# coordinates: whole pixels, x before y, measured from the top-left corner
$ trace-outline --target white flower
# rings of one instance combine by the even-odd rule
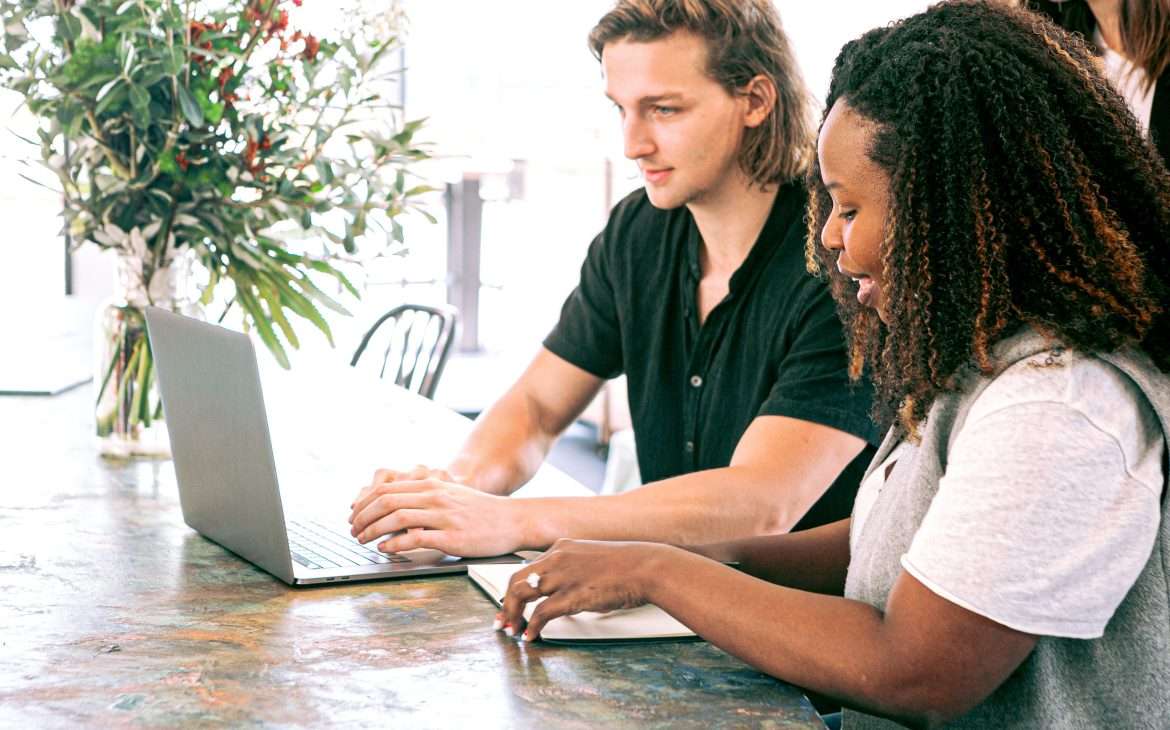
[[[95,228],[93,235],[94,239],[102,245],[110,247],[123,248],[127,238],[126,232],[112,222],[106,222],[103,226]]]

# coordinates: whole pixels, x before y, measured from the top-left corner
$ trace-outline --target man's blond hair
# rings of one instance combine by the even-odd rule
[[[759,75],[767,77],[777,89],[776,104],[762,125],[746,130],[739,152],[740,165],[752,181],[761,186],[788,181],[804,174],[811,160],[814,129],[811,100],[777,13],[770,0],[619,0],[613,9],[601,18],[588,37],[591,49],[599,61],[606,45],[619,40],[646,42],[661,39],[680,31],[690,32],[704,39],[708,52],[707,73],[730,94],[738,94],[750,80]]]

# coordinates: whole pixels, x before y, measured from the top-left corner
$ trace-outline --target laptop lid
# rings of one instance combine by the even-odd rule
[[[246,335],[149,306],[146,310],[148,334],[155,359],[184,520],[193,529],[286,582],[293,583],[293,570],[254,346]]]
[[[331,567],[308,567],[294,563],[254,347],[246,335],[156,308],[146,308],[147,329],[155,358],[185,523],[208,538],[287,583],[297,585],[465,572],[468,564],[493,560],[520,561],[516,556],[462,560],[436,550],[422,549],[399,554],[392,562],[373,551],[382,561],[373,564],[346,558],[359,545],[345,531],[331,530],[333,544],[315,543],[338,558]],[[337,515],[345,513],[339,504]]]

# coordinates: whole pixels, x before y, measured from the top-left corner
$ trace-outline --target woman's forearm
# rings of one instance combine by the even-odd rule
[[[771,583],[807,591],[842,596],[849,559],[849,535],[851,520],[847,518],[834,523],[795,533],[765,536],[715,544],[687,547],[691,551],[721,562],[734,563],[743,572]]]
[[[645,578],[650,600],[714,645],[766,673],[875,714],[898,714],[895,664],[885,648],[882,613],[868,604],[777,585],[692,554],[677,551],[647,566]]]

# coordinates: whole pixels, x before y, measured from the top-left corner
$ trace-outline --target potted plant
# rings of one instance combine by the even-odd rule
[[[245,327],[255,332],[283,367],[289,367],[288,349],[300,346],[294,322],[307,320],[333,342],[326,312],[348,314],[336,293],[360,294],[345,273],[371,237],[380,252],[403,245],[400,215],[420,207],[419,197],[431,188],[410,182],[412,166],[428,156],[414,140],[421,121],[406,121],[387,95],[400,71],[399,43],[403,17],[395,2],[379,3],[377,12],[348,15],[350,22],[333,37],[319,37],[296,26],[303,0],[124,0],[0,0],[4,37],[0,81],[21,93],[37,119],[41,161],[59,182],[66,229],[74,242],[118,251],[119,288],[114,301],[98,314],[97,421],[104,453],[135,453],[159,448],[144,436],[162,416],[141,309],[148,304],[186,311],[219,303],[238,307]]]

